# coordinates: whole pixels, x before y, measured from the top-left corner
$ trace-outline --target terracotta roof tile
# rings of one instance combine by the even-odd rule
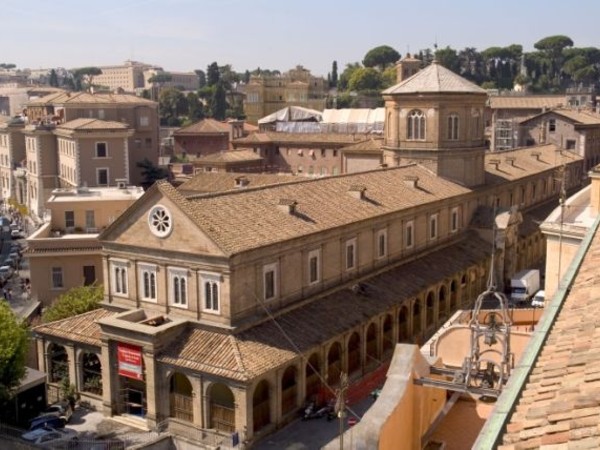
[[[53,322],[46,323],[38,326],[33,329],[34,332],[41,335],[48,335],[91,345],[101,346],[100,338],[101,330],[97,320],[114,315],[117,313],[100,308],[83,314]]]
[[[45,96],[39,99],[28,102],[25,106],[37,106],[71,104],[93,104],[97,105],[102,104],[131,104],[133,105],[138,104],[152,106],[157,106],[156,102],[133,95],[125,94],[116,94],[98,93],[94,94],[87,92],[60,92]]]
[[[57,125],[57,129],[76,130],[112,130],[116,129],[121,130],[125,130],[129,128],[127,124],[119,122],[113,121],[107,121],[98,119],[88,118],[79,118],[71,121],[66,122],[58,126]]]
[[[490,96],[488,101],[491,109],[539,109],[557,107],[565,104],[565,95],[532,95],[530,96]]]
[[[185,196],[196,195],[200,193],[221,192],[231,190],[238,190],[242,188],[250,188],[294,181],[298,181],[298,177],[290,175],[266,174],[246,174],[223,172],[200,172],[177,188]],[[244,183],[248,183],[241,186],[235,181],[239,179],[244,179]]]

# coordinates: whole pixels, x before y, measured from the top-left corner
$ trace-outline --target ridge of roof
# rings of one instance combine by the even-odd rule
[[[397,84],[383,91],[383,95],[426,93],[454,93],[487,95],[487,91],[448,69],[434,60],[430,65]]]

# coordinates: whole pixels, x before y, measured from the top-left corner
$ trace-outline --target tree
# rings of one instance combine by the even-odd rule
[[[207,85],[210,86],[214,86],[218,82],[220,78],[220,74],[219,67],[217,63],[218,62],[212,62],[207,68],[207,72],[206,76],[207,80]]]
[[[198,76],[199,83],[198,85],[198,89],[202,89],[206,84],[206,73],[202,70],[198,69],[194,71]]]
[[[93,78],[98,75],[102,75],[102,70],[97,67],[89,66],[91,67],[85,67],[74,70],[73,74],[76,80],[75,83],[77,87],[77,80],[79,81],[79,85],[82,89],[85,84],[89,90],[93,85]]]
[[[456,73],[460,73],[460,62],[456,50],[448,46],[443,49],[439,49],[435,51],[435,59],[442,65],[448,69]]]
[[[332,70],[330,80],[330,87],[336,87],[338,83],[338,70],[337,61],[333,61],[332,66]]]
[[[382,45],[374,48],[368,51],[363,60],[363,65],[366,67],[378,67],[382,72],[389,64],[393,64],[400,59],[400,54],[396,50],[391,47],[386,45]]]
[[[343,91],[348,89],[348,83],[354,71],[362,68],[359,62],[353,63],[348,63],[345,69],[342,73],[339,78],[338,84],[338,88]]]
[[[52,69],[50,73],[49,80],[49,85],[54,87],[58,87],[59,86],[57,73],[56,73],[55,69]]]
[[[169,174],[167,170],[160,167],[155,166],[148,158],[144,158],[143,160],[136,163],[136,166],[141,169],[141,174],[144,178],[142,184],[145,189],[149,188],[152,184],[158,180],[164,179],[168,178]]]
[[[353,91],[377,90],[381,88],[382,84],[382,77],[380,72],[370,66],[365,68],[359,68],[353,71],[352,75],[348,81],[348,88]]]
[[[199,99],[198,94],[191,92],[187,94],[187,102],[188,110],[187,115],[190,122],[193,122],[204,118],[204,114],[202,104]]]
[[[0,63],[0,68],[9,70],[17,67],[16,66],[16,65],[11,63]]]
[[[159,112],[161,124],[166,125],[176,126],[180,123],[178,117],[186,115],[188,108],[187,100],[183,93],[176,88],[172,87],[171,88],[167,88],[161,91],[159,95]]]
[[[545,55],[549,62],[549,68],[547,74],[554,86],[557,87],[560,85],[559,75],[563,60],[564,62],[563,51],[568,47],[573,47],[573,41],[568,36],[560,35],[554,35],[542,39],[535,43],[534,47]]]
[[[19,386],[20,382],[25,375],[25,366],[28,344],[28,332],[24,323],[17,318],[6,301],[0,302],[0,402],[10,398],[14,389]]]
[[[76,287],[71,289],[59,296],[55,303],[44,311],[42,318],[42,322],[50,322],[70,317],[100,308],[100,304],[104,296],[104,291],[102,285],[92,284],[94,285]]]
[[[211,115],[214,119],[219,120],[224,120],[225,118],[227,108],[226,95],[225,89],[222,82],[218,82],[216,85],[211,101],[210,100]]]

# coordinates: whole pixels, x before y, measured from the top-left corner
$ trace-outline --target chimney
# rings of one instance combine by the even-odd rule
[[[363,185],[351,185],[349,188],[349,194],[353,197],[361,200],[365,198],[366,187]]]
[[[417,176],[411,175],[405,175],[403,181],[404,183],[407,187],[412,188],[417,188],[418,186],[418,182],[419,178]]]
[[[249,182],[249,180],[248,178],[244,176],[239,176],[241,177],[236,177],[234,180],[234,187],[238,188],[242,188],[248,186]]]
[[[490,159],[489,162],[490,164],[495,165],[495,169],[498,170],[499,168],[500,163],[501,165],[501,160],[499,159]]]
[[[537,161],[541,161],[541,152],[537,151],[533,151],[535,152],[531,152],[531,156],[535,158],[536,158]]]
[[[516,159],[517,158],[513,156],[509,156],[505,158],[505,161],[510,165],[514,167],[515,165]]]
[[[280,199],[278,204],[278,208],[287,213],[291,215],[295,214],[296,210],[297,203],[295,200],[289,199]]]

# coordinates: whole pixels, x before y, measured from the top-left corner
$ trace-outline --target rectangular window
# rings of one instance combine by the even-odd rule
[[[346,270],[351,270],[356,268],[356,237],[355,239],[348,240],[345,245],[345,266]]]
[[[432,240],[437,238],[438,236],[438,216],[439,215],[435,214],[430,216],[429,223],[429,238]]]
[[[278,285],[277,268],[277,264],[270,264],[263,267],[263,273],[264,295],[264,300],[270,300],[276,298]]]
[[[140,282],[139,291],[139,295],[142,300],[156,302],[157,300],[157,266],[153,265],[143,264],[139,266],[139,284]]]
[[[107,143],[105,142],[97,142],[96,145],[96,158],[105,158],[108,156],[107,153]]]
[[[62,267],[52,267],[52,288],[55,289],[61,289],[64,287],[63,278],[63,271]]]
[[[91,228],[95,228],[95,214],[94,210],[86,210],[85,213],[85,224],[87,231]]]
[[[92,265],[90,266],[83,266],[83,270],[84,286],[89,286],[95,283],[96,281],[95,268],[96,267]]]
[[[109,177],[109,173],[108,168],[98,168],[96,169],[97,181],[97,185],[100,186],[108,186],[109,182],[108,183]]]
[[[574,150],[576,147],[576,141],[571,139],[567,139],[566,142],[566,149],[570,150]]]
[[[387,231],[386,229],[382,229],[377,232],[377,258],[383,258],[387,256]]]
[[[152,146],[152,139],[150,138],[145,138],[145,147],[147,148],[151,148]]]
[[[552,133],[556,131],[556,120],[554,119],[550,119],[548,123],[548,129],[550,133]]]
[[[452,232],[456,232],[458,230],[459,226],[459,212],[457,207],[451,210],[451,230]]]
[[[112,285],[112,293],[119,295],[127,295],[128,291],[128,278],[127,267],[126,263],[121,262],[117,262],[111,261],[112,267],[111,273],[112,277],[111,283]]]
[[[139,126],[142,127],[148,127],[149,125],[149,117],[145,116],[141,116],[139,119]]]
[[[98,118],[102,120],[106,119],[105,118],[105,113],[104,109],[99,109],[98,112]]]
[[[75,226],[75,218],[74,211],[65,211],[65,227],[68,228],[74,228]]]
[[[202,307],[204,311],[215,313],[220,313],[220,281],[221,277],[220,274],[212,273],[200,273],[200,281],[202,300]]]
[[[314,284],[320,282],[320,250],[319,249],[308,252],[308,264],[309,284]]]
[[[414,244],[414,225],[412,221],[406,223],[405,228],[405,247],[408,248],[412,248]]]
[[[170,291],[169,293],[170,303],[174,306],[183,307],[187,307],[188,303],[188,273],[186,269],[180,268],[169,268]]]

